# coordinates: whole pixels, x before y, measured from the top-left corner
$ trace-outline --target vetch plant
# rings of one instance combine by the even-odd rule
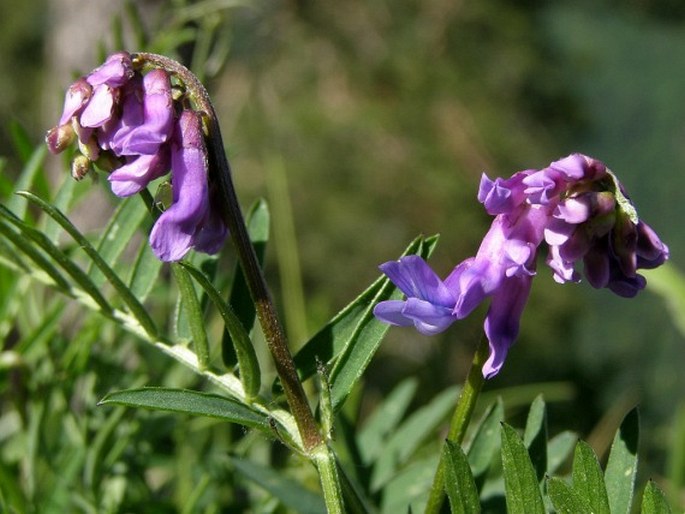
[[[63,214],[64,202],[58,197],[53,204],[28,191],[17,192],[44,213],[52,228],[38,229],[21,210],[0,206],[1,250],[9,246],[20,256],[14,263],[5,258],[1,263],[57,290],[186,367],[215,387],[216,394],[173,387],[137,387],[111,392],[100,402],[208,417],[245,426],[279,442],[317,471],[321,496],[273,468],[233,456],[224,456],[232,470],[262,487],[293,511],[343,513],[405,512],[414,508],[437,514],[448,497],[452,512],[478,512],[501,500],[512,513],[544,512],[550,504],[559,512],[628,512],[632,505],[637,465],[638,413],[632,409],[616,434],[605,471],[591,448],[581,441],[576,446],[570,483],[554,475],[575,445],[575,436],[563,434],[548,441],[545,402],[539,396],[531,406],[523,437],[505,423],[501,399],[489,406],[478,423],[470,423],[484,382],[502,371],[506,357],[519,332],[520,321],[543,253],[556,283],[579,282],[583,276],[594,288],[606,288],[619,296],[632,297],[647,286],[638,270],[657,268],[669,258],[669,250],[651,227],[641,220],[620,181],[600,160],[572,153],[542,169],[527,169],[506,179],[482,177],[477,197],[494,220],[475,255],[460,262],[443,281],[427,263],[438,237],[418,237],[398,260],[382,264],[382,275],[292,355],[255,248],[267,241],[268,209],[262,201],[250,213],[246,224],[237,198],[216,115],[205,88],[189,70],[174,60],[155,54],[118,52],[68,88],[61,119],[47,134],[46,143],[52,154],[74,149],[70,174],[78,181],[90,174],[104,174],[113,194],[125,200],[99,242],[94,244]],[[440,334],[489,299],[483,338],[461,391],[451,387],[406,416],[417,385],[409,378],[390,391],[363,427],[354,427],[342,408],[361,384],[364,373],[390,326],[411,326],[424,335]],[[168,263],[179,294],[174,330],[160,329],[148,295],[158,279],[161,263]],[[153,219],[148,248],[141,248],[130,276],[124,277],[119,264],[126,242],[117,239],[119,229],[130,239],[147,214]],[[226,281],[216,280],[218,261],[198,254],[219,254],[230,238],[242,271],[233,277],[229,302],[222,290]],[[268,387],[255,349],[261,340],[250,334],[255,314],[278,377]],[[664,512],[667,505],[657,485],[650,483],[642,496],[643,513]],[[219,360],[207,319],[212,306],[226,331]],[[440,452],[433,437],[454,407],[445,443]],[[77,245],[65,249],[56,242],[56,230],[61,227]],[[316,394],[307,395],[303,382],[317,376]],[[83,252],[90,263],[84,269],[75,257]],[[154,196],[149,189],[155,186],[172,194]],[[495,453],[500,452],[502,467],[491,465]],[[245,286],[250,300],[235,292]]]

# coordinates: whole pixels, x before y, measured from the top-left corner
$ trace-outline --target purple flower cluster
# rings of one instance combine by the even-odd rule
[[[173,98],[170,75],[162,69],[154,69],[143,75],[125,51],[110,56],[103,65],[71,85],[67,92],[62,115],[58,125],[47,132],[46,142],[51,152],[59,153],[76,141],[80,149],[72,165],[72,175],[78,179],[82,178],[95,161],[102,169],[113,169],[108,178],[115,196],[126,197],[140,192],[152,181],[171,171],[172,203],[157,219],[150,236],[150,244],[157,257],[164,261],[179,261],[191,248],[208,253],[217,253],[227,236],[227,230],[216,209],[208,178],[209,166],[200,113],[182,107],[182,102]]]
[[[443,282],[419,256],[409,256],[381,265],[381,269],[406,296],[406,300],[392,300],[379,303],[373,312],[381,321],[398,326],[414,326],[421,333],[430,335],[443,331],[455,321],[465,317],[487,298],[492,300],[483,326],[490,345],[490,356],[483,368],[484,377],[490,378],[499,372],[509,349],[518,335],[520,319],[536,272],[537,252],[544,240],[548,248],[547,262],[557,282],[580,281],[576,263],[582,262],[585,277],[594,288],[606,288],[623,297],[632,297],[645,287],[646,281],[636,270],[656,268],[668,259],[669,251],[650,227],[640,220],[623,187],[602,162],[580,154],[572,154],[540,170],[531,169],[519,172],[507,179],[482,177],[477,198],[495,218],[476,255],[458,264]]]

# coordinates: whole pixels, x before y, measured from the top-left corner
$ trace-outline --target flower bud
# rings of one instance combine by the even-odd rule
[[[71,174],[74,179],[78,181],[82,180],[91,169],[91,162],[85,155],[79,154],[75,156],[72,162],[71,170]]]

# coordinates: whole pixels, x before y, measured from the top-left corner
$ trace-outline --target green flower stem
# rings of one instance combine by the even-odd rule
[[[255,303],[256,311],[286,397],[287,402],[297,423],[305,451],[310,452],[324,444],[323,439],[316,423],[301,382],[299,379],[283,328],[278,317],[248,233],[232,180],[230,166],[226,157],[217,117],[206,89],[190,71],[179,63],[164,56],[147,53],[137,53],[132,56],[135,65],[140,67],[153,66],[161,68],[177,76],[185,86],[197,110],[203,112],[207,129],[209,141],[208,147],[210,166],[210,181],[215,181],[221,195],[221,214],[231,234],[252,298]]]
[[[477,348],[467,377],[458,399],[455,410],[451,418],[447,440],[456,444],[461,444],[463,440],[468,427],[480,392],[485,382],[482,372],[482,368],[488,357],[489,349],[487,338],[483,336]],[[424,514],[439,514],[445,498],[445,477],[447,461],[444,446],[430,492],[429,497]]]
[[[324,500],[328,514],[343,514],[346,512],[344,507],[342,493],[335,456],[330,448],[324,442],[312,452],[312,458],[317,468],[320,478]]]

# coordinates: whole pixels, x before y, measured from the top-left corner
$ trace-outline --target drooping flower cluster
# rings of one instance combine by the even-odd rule
[[[458,264],[443,282],[419,256],[409,256],[381,265],[381,269],[406,296],[406,300],[392,300],[379,303],[373,312],[379,319],[390,324],[402,326],[414,325],[419,332],[430,335],[443,331],[455,321],[465,317],[487,298],[492,300],[483,326],[490,345],[490,356],[482,369],[486,379],[498,373],[510,348],[518,334],[520,320],[536,270],[536,255],[544,240],[548,248],[547,262],[557,282],[579,281],[581,276],[575,265],[582,261],[585,277],[594,288],[606,288],[623,297],[632,297],[645,287],[646,281],[636,270],[654,268],[665,262],[669,255],[667,247],[647,224],[640,220],[622,185],[602,162],[580,154],[572,154],[540,170],[531,169],[519,172],[507,179],[482,177],[477,198],[495,218],[476,255]]]
[[[77,179],[82,179],[94,162],[103,169],[114,170],[107,176],[114,194],[123,198],[140,192],[152,181],[171,171],[172,203],[159,217],[151,233],[150,244],[157,257],[164,261],[179,261],[191,248],[208,253],[217,253],[226,238],[227,230],[215,208],[208,175],[209,165],[200,114],[185,106],[182,98],[173,99],[171,78],[165,70],[156,68],[143,75],[127,52],[120,52],[110,56],[103,65],[71,85],[68,90],[59,124],[47,133],[46,142],[51,152],[59,153],[76,141],[80,149],[72,164],[72,175]]]

